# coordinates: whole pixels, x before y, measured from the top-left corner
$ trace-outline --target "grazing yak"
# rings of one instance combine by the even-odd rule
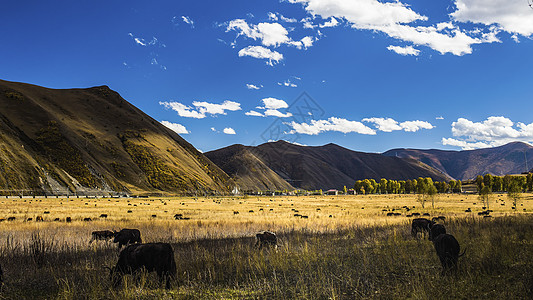
[[[268,231],[264,231],[264,232],[256,234],[256,237],[257,241],[255,245],[255,247],[260,247],[258,248],[262,250],[263,246],[274,246],[274,248],[277,248],[277,238],[275,233]]]
[[[446,234],[446,230],[444,225],[440,224],[434,224],[431,228],[429,232],[429,240],[432,241],[437,237],[442,234]]]
[[[104,230],[102,231],[94,231],[93,230],[91,239],[89,243],[92,243],[93,241],[100,240],[104,240],[106,241],[114,238],[116,232],[115,232],[108,230]]]
[[[146,244],[136,244],[130,245],[123,249],[120,253],[118,261],[115,267],[110,269],[110,277],[114,287],[117,287],[120,283],[123,276],[127,274],[136,275],[134,274],[144,269],[148,272],[156,272],[160,280],[166,279],[166,288],[170,290],[170,279],[175,277],[176,273],[176,266],[173,249],[169,243],[148,243]]]
[[[142,243],[140,232],[138,229],[123,229],[118,232],[115,233],[113,243],[118,243],[118,248],[120,249],[123,245],[127,245],[129,243]]]
[[[425,235],[425,233],[429,233],[431,227],[435,222],[429,220],[425,218],[417,218],[412,220],[412,228],[411,232],[412,236],[416,238],[418,233],[420,232]]]
[[[450,234],[441,234],[434,238],[432,242],[433,242],[435,249],[443,268],[442,273],[444,274],[450,270],[456,271],[457,267],[458,258],[464,255],[466,248],[461,255],[460,253],[460,246],[458,242],[454,236]]]

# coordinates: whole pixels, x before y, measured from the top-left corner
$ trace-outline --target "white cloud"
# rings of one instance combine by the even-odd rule
[[[278,17],[275,13],[269,12],[268,14],[269,20],[274,21],[278,21]]]
[[[370,135],[375,135],[376,131],[366,126],[362,123],[357,121],[351,121],[340,118],[332,117],[326,120],[311,120],[311,124],[305,123],[298,123],[293,121],[286,124],[293,128],[289,133],[293,134],[296,133],[311,135],[316,135],[323,132],[332,131],[346,133],[356,133]]]
[[[379,118],[373,117],[375,118],[366,118],[361,121],[365,122],[374,123],[374,126],[379,130],[385,132],[390,132],[394,131],[403,130],[407,132],[415,132],[421,129],[433,129],[434,127],[430,122],[415,120],[417,121],[407,121],[399,123],[395,120],[391,118]]]
[[[193,104],[195,108],[188,106],[178,102],[160,102],[158,103],[168,109],[169,108],[177,112],[179,116],[184,117],[196,118],[201,119],[206,117],[206,114],[214,115],[219,114],[226,115],[226,110],[233,111],[241,110],[240,103],[232,101],[226,100],[221,104],[217,104],[205,102],[194,101]]]
[[[194,28],[194,22],[190,17],[186,16],[181,16],[181,17],[183,21],[184,22],[188,24],[193,28]]]
[[[161,125],[162,124],[168,128],[179,134],[186,134],[190,133],[186,128],[186,127],[180,124],[176,123],[172,123],[168,121],[161,121]]]
[[[384,33],[393,38],[418,45],[427,46],[443,54],[450,53],[457,55],[462,55],[472,53],[472,45],[476,44],[498,42],[496,35],[499,29],[494,27],[487,28],[483,31],[476,32],[466,32],[449,22],[426,26],[419,25],[416,23],[428,21],[427,17],[416,12],[407,5],[399,1],[389,2],[381,2],[377,0],[360,0],[356,1],[334,0],[291,0],[292,3],[302,3],[307,11],[314,16],[319,16],[323,19],[335,18],[344,19],[356,29],[363,30],[370,30]],[[304,27],[311,28],[315,27],[307,17],[302,20]],[[457,0],[462,1],[485,3],[480,0]]]
[[[179,116],[183,117],[196,118],[201,119],[206,117],[205,114],[196,111],[191,107],[178,102],[159,102],[159,104],[164,106],[164,107],[168,109],[169,108],[177,112]]]
[[[260,59],[268,59],[268,60],[267,64],[271,66],[272,66],[277,63],[283,59],[283,55],[280,53],[276,51],[271,51],[270,49],[260,46],[248,46],[248,47],[241,49],[238,53],[239,57],[248,56]]]
[[[332,17],[331,17],[330,21],[328,21],[323,24],[319,25],[320,28],[332,27],[336,27],[339,23],[336,18]]]
[[[404,56],[409,55],[418,56],[420,52],[420,50],[416,49],[411,46],[407,46],[403,47],[390,45],[390,46],[387,47],[388,50],[396,52],[396,53]]]
[[[442,143],[443,145],[447,145],[454,146],[462,148],[462,150],[470,150],[482,148],[486,148],[491,147],[491,146],[492,145],[481,142],[477,142],[473,143],[464,141],[457,140],[452,138],[442,138]]]
[[[278,85],[283,86],[289,87],[293,87],[293,88],[297,87],[297,85],[293,83],[288,79],[289,80],[287,80],[283,82],[278,82]]]
[[[152,37],[152,39],[148,42],[146,42],[146,40],[142,38],[135,37],[132,33],[128,33],[128,37],[129,36],[133,39],[135,43],[141,46],[153,46],[166,47],[166,45],[165,44],[160,42],[156,37]]]
[[[515,123],[511,120],[502,116],[492,116],[481,122],[474,122],[464,118],[460,118],[455,122],[452,123],[452,135],[461,139],[445,138],[442,139],[442,144],[447,145],[457,146],[466,149],[472,149],[486,147],[491,147],[500,146],[515,141],[520,141],[528,143],[533,143],[533,124]]]
[[[292,113],[288,112],[287,113],[283,113],[275,109],[266,109],[264,113],[265,116],[272,116],[282,118],[292,117]]]
[[[444,120],[444,118],[445,117],[439,116],[434,119],[438,120]]]
[[[270,97],[262,99],[263,104],[266,109],[277,109],[288,108],[288,104],[283,100],[278,99]]]
[[[456,0],[455,3],[457,10],[451,14],[453,19],[460,22],[465,22],[480,23],[486,25],[491,25],[495,24],[502,30],[512,33],[519,34],[525,36],[531,36],[533,33],[533,15],[531,10],[527,8],[525,1],[511,0]]]
[[[216,132],[216,129],[213,127],[209,128],[212,130],[210,131]]]
[[[282,118],[292,117],[292,113],[289,112],[283,113],[278,110],[288,108],[288,104],[284,101],[276,98],[269,97],[261,100],[263,104],[263,106],[257,108],[264,111],[263,113],[252,110],[245,113],[245,115],[252,116],[258,116],[262,117],[271,116]]]
[[[265,116],[261,113],[253,110],[250,111],[245,113],[245,115],[252,116],[257,116],[261,117]]]
[[[227,100],[222,103],[223,104],[219,104],[204,102],[194,101],[192,104],[196,107],[200,113],[204,114],[208,113],[213,115],[218,114],[226,115],[226,110],[233,111],[241,110],[240,103],[232,101]]]
[[[229,128],[224,128],[223,131],[223,133],[231,135],[235,135],[236,133],[234,129],[232,128],[231,128],[227,127]]]
[[[288,32],[281,24],[277,23],[268,23],[264,22],[256,25],[252,24],[248,24],[245,20],[241,19],[237,19],[230,21],[225,31],[230,31],[234,30],[237,31],[238,36],[242,35],[255,40],[260,40],[264,46],[270,46],[277,47],[283,44],[289,43],[290,39],[288,36]]]
[[[260,89],[264,86],[263,85],[259,85],[259,86],[252,84],[246,84],[247,89],[259,90]]]

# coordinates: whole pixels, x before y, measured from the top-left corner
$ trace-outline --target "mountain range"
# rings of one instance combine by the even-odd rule
[[[303,146],[282,141],[270,142],[257,146],[233,145],[205,153],[199,151],[176,133],[144,113],[107,86],[101,86],[83,89],[51,89],[28,84],[0,80],[0,195],[18,193],[57,194],[75,193],[82,194],[151,193],[165,194],[230,193],[236,186],[242,190],[288,190],[296,188],[311,190],[350,187],[359,179],[382,179],[404,180],[422,177],[430,177],[437,181],[453,179],[470,179],[486,173],[501,175],[523,172],[533,165],[533,146],[517,142],[499,147],[466,151],[403,149],[393,149],[381,154],[358,152],[333,144],[318,146]]]

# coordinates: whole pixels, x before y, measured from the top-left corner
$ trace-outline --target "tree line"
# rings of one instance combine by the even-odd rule
[[[360,194],[409,194],[414,193],[419,194],[430,193],[448,193],[446,192],[458,193],[462,191],[462,182],[459,180],[451,180],[448,182],[443,181],[443,182],[434,181],[428,177],[424,178],[420,177],[418,179],[406,180],[389,180],[382,178],[378,183],[376,180],[372,179],[357,180],[354,185],[355,191]]]

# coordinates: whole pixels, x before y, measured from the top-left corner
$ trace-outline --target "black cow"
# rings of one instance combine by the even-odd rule
[[[119,243],[118,246],[119,250],[123,245],[127,245],[129,243],[142,243],[140,232],[138,229],[123,229],[116,233],[115,234],[113,242],[114,243]]]
[[[114,238],[115,236],[115,232],[108,230],[105,230],[101,231],[93,231],[92,233],[92,237],[89,243],[92,243],[93,241],[100,240],[104,240],[106,241]]]
[[[458,258],[464,255],[465,251],[461,254],[459,254],[460,250],[460,246],[458,242],[454,236],[450,234],[441,234],[435,238],[434,237],[433,243],[438,257],[441,262],[443,269],[443,274],[450,270],[456,271],[457,267]]]
[[[274,246],[274,248],[277,248],[277,238],[275,233],[268,231],[264,231],[264,232],[256,234],[257,241],[255,245],[257,248],[258,246],[260,250],[263,246]]]
[[[416,218],[412,220],[412,228],[411,232],[412,236],[416,238],[418,233],[421,232],[422,234],[429,233],[431,227],[435,222],[429,220],[425,218]]]
[[[138,244],[130,245],[121,251],[116,266],[110,270],[110,276],[114,287],[118,286],[123,276],[127,274],[134,274],[144,269],[148,272],[152,272],[154,271],[158,274],[160,281],[166,278],[166,288],[170,289],[170,279],[175,277],[176,273],[176,266],[173,249],[169,243],[148,243],[146,244]]]
[[[431,241],[438,237],[438,236],[442,234],[446,234],[446,230],[444,225],[440,224],[434,224],[431,228],[429,232],[429,238],[427,238]]]

